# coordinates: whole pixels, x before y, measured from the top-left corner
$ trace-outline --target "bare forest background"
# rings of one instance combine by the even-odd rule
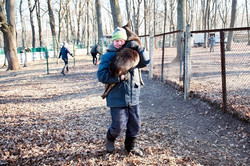
[[[249,9],[250,1],[246,0],[107,0],[48,0],[44,1],[40,0],[0,0],[0,24],[1,22],[0,46],[3,50],[8,63],[8,70],[16,70],[20,68],[17,56],[17,47],[26,48],[48,47],[54,49],[54,56],[57,57],[60,46],[63,41],[76,45],[81,48],[86,48],[89,55],[90,47],[98,42],[103,46],[107,45],[106,37],[111,35],[114,29],[118,26],[124,25],[130,20],[132,30],[140,36],[147,35],[153,35],[180,30],[185,30],[186,25],[190,24],[191,31],[196,30],[202,30],[217,29],[233,27],[249,27]],[[104,46],[101,50],[104,51]]]

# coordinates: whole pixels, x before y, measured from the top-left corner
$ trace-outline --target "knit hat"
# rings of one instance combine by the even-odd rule
[[[113,33],[112,36],[112,41],[116,39],[120,39],[127,40],[127,36],[126,31],[124,28],[117,27]]]

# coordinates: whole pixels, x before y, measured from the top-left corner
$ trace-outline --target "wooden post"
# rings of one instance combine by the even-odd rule
[[[184,50],[185,48],[183,42],[184,44],[184,32],[182,29],[182,31],[177,33],[177,40],[180,40],[176,42],[180,42],[179,46],[177,45],[178,46],[176,47],[180,47],[176,49],[180,49],[180,61],[179,66],[180,64],[179,69],[179,87],[181,87],[184,75],[183,69],[184,57],[185,50]],[[182,34],[179,34],[180,33]]]
[[[184,66],[185,67],[184,74],[185,75],[184,80],[184,98],[185,100],[189,99],[190,91],[190,83],[191,67],[190,61],[191,49],[191,40],[190,25],[188,24],[186,28],[185,39],[185,57],[184,55],[185,59]]]
[[[224,37],[224,33],[221,29],[220,34],[220,42],[221,58],[221,70],[222,86],[222,100],[223,108],[222,108],[224,113],[226,112],[227,106],[227,98],[226,83],[226,73],[225,58],[225,48]]]

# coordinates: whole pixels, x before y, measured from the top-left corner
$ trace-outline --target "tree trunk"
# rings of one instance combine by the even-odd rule
[[[131,22],[132,24],[131,17],[130,13],[131,13],[130,9],[131,3],[130,5],[128,0],[126,0],[126,6],[127,16],[127,20]],[[146,0],[144,0],[144,1],[145,1]],[[145,9],[144,10],[145,12]]]
[[[32,32],[32,47],[35,48],[36,46],[36,44],[35,35],[36,37],[35,32],[35,28],[33,18],[33,12],[35,8],[36,4],[36,2],[32,7],[31,2],[32,1],[28,0],[28,3],[30,15],[30,20]]]
[[[22,67],[27,67],[27,55],[25,47],[26,47],[25,38],[26,34],[25,36],[26,32],[26,29],[24,20],[22,14],[22,4],[23,0],[20,0],[20,4],[19,8],[20,18],[22,30],[22,43],[23,51],[25,55],[24,62],[24,66]]]
[[[119,1],[117,0],[110,0],[111,11],[112,13],[113,21],[113,25],[114,29],[117,27],[121,27],[122,25],[122,19],[120,10]]]
[[[5,10],[6,8],[6,15],[5,12],[2,10],[4,9],[4,5],[2,1],[0,1],[0,23],[1,25],[0,30],[2,31],[4,39],[4,51],[8,62],[8,66],[7,70],[16,70],[20,69],[19,61],[18,59],[16,47],[16,43],[15,18],[15,0],[7,0],[6,3]],[[7,19],[6,17],[7,15]]]
[[[230,28],[233,28],[235,23],[236,14],[237,4],[237,0],[232,0],[232,6],[231,17]],[[231,51],[231,47],[233,36],[233,31],[229,31],[227,43],[226,48],[227,51]]]
[[[137,35],[139,35],[139,31],[140,27],[139,29],[140,23],[140,8],[142,1],[143,0],[138,0],[137,3],[137,10],[135,10],[135,16],[134,14],[135,21],[135,25],[134,23],[135,27],[135,30],[134,30]]]
[[[153,21],[154,19],[153,23],[154,29],[153,27],[154,37],[156,34],[156,4],[155,0],[153,0],[154,5],[153,12],[154,16],[153,16],[154,18]],[[156,40],[154,40],[154,48],[157,49]]]
[[[90,25],[89,10],[89,0],[87,0],[87,55],[90,55]]]
[[[209,13],[210,11],[209,12],[210,8],[210,0],[207,0],[206,2],[206,7],[204,2],[204,4],[205,12],[204,10],[205,14],[204,12],[203,23],[203,30],[207,30],[208,28]],[[204,33],[204,46],[202,47],[207,48],[207,33]]]
[[[51,4],[51,0],[47,0],[48,6],[49,16],[50,20],[48,21],[50,21],[50,25],[52,36],[53,41],[54,57],[58,57],[57,54],[57,49],[56,51],[57,46],[56,37],[55,22],[53,11]]]
[[[102,22],[101,8],[101,4],[100,0],[97,0],[95,1],[96,5],[96,9],[97,21],[98,27],[97,25],[98,29],[98,42],[100,46],[100,51],[102,55],[103,52],[103,44],[104,46],[103,37]]]
[[[76,38],[77,36],[76,43],[79,44],[80,42],[80,36],[81,30],[80,32],[81,27],[80,29],[81,25],[81,17],[83,13],[83,12],[82,8],[83,10],[82,0],[79,1],[78,10],[78,15],[76,11],[77,23],[77,34]],[[75,4],[77,5],[77,3]],[[77,6],[76,7],[77,10]]]
[[[37,20],[38,24],[39,36],[39,42],[41,48],[43,46],[42,35],[42,25],[41,21],[40,6],[40,0],[35,0],[37,1],[36,8]]]
[[[58,26],[59,24],[58,33],[58,42],[61,43],[62,42],[61,39],[61,35],[62,25],[62,21],[66,13],[66,10],[63,9],[63,1],[60,1],[60,5],[58,15]]]
[[[174,14],[175,4],[174,6],[175,1],[173,0],[171,0],[170,3],[170,29],[169,27],[170,31],[174,31],[175,30],[174,19]],[[174,32],[171,36],[170,34],[169,40],[170,46],[171,47],[176,45],[175,40],[175,36],[176,36]]]
[[[71,35],[70,36],[70,41],[72,42],[73,39],[75,42],[75,35],[76,37],[75,32],[76,32],[74,27],[76,27],[72,25],[75,25],[73,21],[72,20],[71,11],[69,7],[68,11],[69,15],[69,22]]]
[[[186,5],[186,0],[180,0],[178,1],[177,10],[177,30],[182,30],[184,31],[186,24],[186,16],[185,18],[186,11],[185,13]],[[184,33],[180,32],[178,32],[177,35],[177,55],[173,61],[171,62],[174,63],[180,62],[180,59],[183,58],[181,53],[183,52],[183,42],[182,42],[184,38]]]
[[[214,11],[215,9],[214,16],[214,29],[217,29],[217,11],[218,7],[217,0],[215,0],[214,4],[215,6]]]
[[[250,23],[248,22],[250,22],[248,14],[248,0],[245,0],[246,10],[247,26],[250,27]],[[248,45],[250,45],[250,32],[248,29]]]
[[[82,15],[82,31],[81,42],[84,48],[85,46],[86,48],[86,34],[85,36],[86,32],[86,21],[87,19],[86,15]]]
[[[67,33],[66,39],[67,43],[69,43],[70,37],[69,29],[70,31],[69,24],[69,0],[67,0],[66,5],[66,19],[65,17],[66,21],[65,19],[66,27],[66,35]]]
[[[144,35],[147,35],[147,16],[148,18],[147,11],[148,9],[147,4],[147,0],[144,0]],[[149,50],[148,45],[148,39],[149,38],[145,37],[145,47],[147,51]]]

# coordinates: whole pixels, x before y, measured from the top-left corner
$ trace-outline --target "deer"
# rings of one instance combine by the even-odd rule
[[[131,48],[127,48],[125,47],[118,51],[116,55],[111,62],[109,66],[110,74],[111,77],[115,77],[127,74],[129,70],[131,70],[136,67],[139,63],[140,59],[139,55],[137,51]],[[133,40],[134,41],[136,41],[140,46],[142,45],[140,40],[138,36],[129,28],[130,22],[128,22],[125,26],[121,27],[124,28],[126,31],[127,35],[127,39],[126,43]],[[100,96],[104,99],[106,98],[111,90],[115,85],[116,84],[105,84],[105,88],[104,93]],[[141,85],[144,85],[141,74],[141,70],[139,70],[139,74],[140,80]]]

